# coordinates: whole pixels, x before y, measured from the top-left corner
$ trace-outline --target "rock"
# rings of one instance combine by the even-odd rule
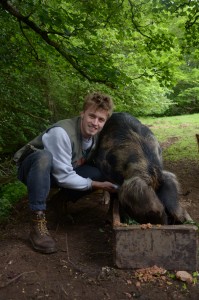
[[[180,279],[180,280],[188,283],[192,283],[193,282],[193,278],[192,275],[185,271],[179,271],[177,272],[176,273],[176,278]]]

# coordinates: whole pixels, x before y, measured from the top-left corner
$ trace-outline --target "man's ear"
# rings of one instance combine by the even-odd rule
[[[84,116],[84,112],[82,110],[80,113],[80,117],[83,118]]]

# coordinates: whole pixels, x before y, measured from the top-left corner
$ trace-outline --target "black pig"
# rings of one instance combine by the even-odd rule
[[[114,113],[104,126],[100,134],[95,159],[96,164],[106,178],[119,186],[118,195],[121,212],[127,213],[129,217],[135,220],[139,223],[166,224],[180,224],[186,221],[191,221],[191,218],[184,208],[182,208],[179,202],[179,185],[176,177],[173,173],[163,170],[162,155],[160,146],[157,140],[151,130],[137,119],[129,114],[121,112],[122,113]]]

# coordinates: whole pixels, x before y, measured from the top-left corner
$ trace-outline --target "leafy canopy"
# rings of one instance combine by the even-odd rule
[[[159,1],[108,0],[76,0],[62,1],[48,0],[12,1],[0,0],[3,9],[13,16],[19,21],[23,34],[32,45],[34,50],[40,52],[40,48],[45,49],[46,56],[53,49],[59,53],[72,67],[84,77],[93,82],[103,83],[115,88],[119,85],[127,84],[136,78],[134,71],[131,74],[115,62],[120,59],[122,54],[128,58],[133,57],[132,62],[136,59],[140,52],[143,58],[142,67],[137,75],[146,77],[155,76],[161,80],[169,81],[172,77],[171,71],[174,61],[170,62],[171,56],[167,53],[178,47],[180,52],[185,51],[184,45],[188,42],[195,46],[199,39],[199,34],[197,29],[198,9],[198,5],[197,1]],[[168,27],[169,23],[173,26],[175,22],[179,28],[179,36],[175,35],[172,29]],[[34,31],[35,35],[28,36],[30,31]],[[38,53],[39,58],[42,59],[42,53]],[[184,21],[177,23],[179,18]],[[179,56],[179,52],[172,57]]]

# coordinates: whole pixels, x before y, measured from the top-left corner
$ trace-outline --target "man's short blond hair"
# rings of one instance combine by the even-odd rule
[[[97,111],[99,109],[100,109],[104,110],[108,112],[108,117],[110,117],[113,111],[114,107],[114,105],[111,97],[110,96],[100,92],[94,92],[89,94],[85,97],[83,107],[83,112],[91,106],[95,106]]]

